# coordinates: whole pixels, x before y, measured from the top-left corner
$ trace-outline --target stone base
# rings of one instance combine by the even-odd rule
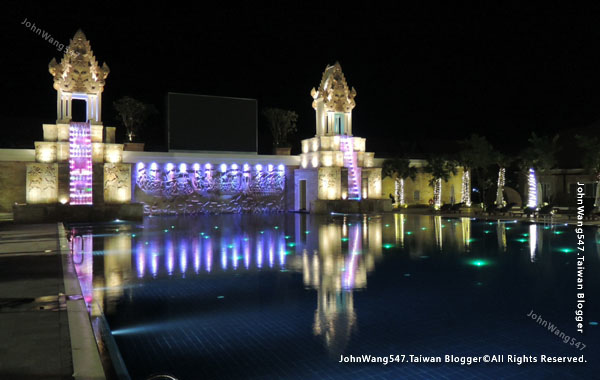
[[[333,212],[338,213],[376,213],[392,211],[392,204],[391,199],[364,199],[359,201],[357,200],[315,200],[311,202],[311,213],[320,214],[328,214]]]
[[[135,143],[128,142],[124,143],[124,151],[144,151],[145,143]]]
[[[117,219],[138,221],[143,219],[143,205],[140,203],[132,203],[130,204],[108,204],[84,206],[82,205],[77,206],[57,204],[15,204],[13,207],[13,217],[15,223],[36,223],[59,222],[94,222],[111,221]]]

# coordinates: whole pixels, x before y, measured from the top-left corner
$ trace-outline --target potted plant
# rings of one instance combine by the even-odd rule
[[[144,151],[144,143],[136,142],[140,128],[150,115],[156,112],[155,108],[151,105],[144,104],[144,103],[128,96],[125,96],[112,103],[126,131],[127,140],[124,145],[124,150],[135,151]]]
[[[291,151],[291,147],[288,138],[291,134],[297,130],[296,124],[298,117],[297,113],[293,111],[276,108],[266,108],[261,112],[267,120],[273,138],[274,154],[281,155],[290,155]]]

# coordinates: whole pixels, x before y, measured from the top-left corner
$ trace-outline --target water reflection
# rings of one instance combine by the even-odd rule
[[[470,270],[484,270],[488,262],[481,257],[507,251],[514,244],[514,252],[528,249],[530,263],[536,263],[542,252],[543,240],[551,238],[562,227],[518,224],[507,221],[474,221],[469,218],[443,218],[439,216],[407,216],[400,213],[381,216],[351,216],[345,215],[322,217],[300,215],[272,217],[247,221],[234,216],[218,218],[190,219],[147,218],[141,226],[125,224],[103,226],[102,231],[78,228],[71,230],[71,250],[87,305],[97,304],[107,315],[117,312],[117,306],[125,297],[132,297],[132,288],[159,279],[185,280],[209,276],[234,275],[241,272],[250,274],[263,272],[298,273],[305,288],[316,293],[316,307],[312,329],[313,333],[322,339],[329,353],[335,357],[343,352],[358,324],[353,292],[368,288],[368,276],[385,258],[384,254],[403,255],[408,260],[422,261],[430,257],[469,256],[486,265],[475,264]],[[497,245],[498,251],[488,249]]]

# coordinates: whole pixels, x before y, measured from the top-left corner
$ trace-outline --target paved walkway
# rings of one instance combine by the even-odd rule
[[[85,321],[87,316],[76,309],[83,300],[73,301],[64,295],[72,295],[74,290],[68,289],[65,293],[65,281],[63,277],[63,261],[57,224],[15,225],[4,221],[0,226],[0,379],[41,379],[104,378],[101,367],[98,372],[99,358],[94,358],[82,363],[80,359],[81,352],[88,353],[95,350],[95,342],[90,346],[89,338],[91,331],[86,331]],[[88,366],[84,372],[77,369]],[[66,287],[73,288],[72,281]],[[71,322],[71,333],[68,329]],[[66,244],[63,238],[62,245]]]

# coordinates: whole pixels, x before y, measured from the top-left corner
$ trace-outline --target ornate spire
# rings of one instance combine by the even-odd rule
[[[89,42],[86,38],[83,32],[79,29],[71,40],[59,65],[53,57],[49,65],[49,70],[54,78],[54,87],[57,91],[87,93],[99,93],[103,91],[105,80],[110,71],[105,62],[101,67],[95,58]]]
[[[322,80],[319,86],[318,90],[312,89],[311,94],[314,100],[313,106],[316,110],[316,101],[322,99],[327,111],[340,112],[350,112],[355,106],[354,96],[356,96],[356,92],[354,88],[350,89],[348,86],[340,65],[338,61],[332,66],[327,66],[324,72]]]

